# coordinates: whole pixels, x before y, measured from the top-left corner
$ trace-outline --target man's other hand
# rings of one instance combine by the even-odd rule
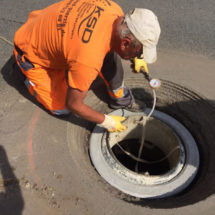
[[[105,128],[110,132],[119,132],[123,131],[127,129],[127,127],[120,122],[124,121],[126,119],[125,117],[112,115],[105,115],[105,119],[103,123],[99,124],[101,126]]]

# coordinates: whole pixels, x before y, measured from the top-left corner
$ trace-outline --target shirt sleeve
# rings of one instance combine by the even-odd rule
[[[97,70],[93,68],[80,63],[75,62],[77,63],[72,63],[68,72],[68,85],[73,88],[78,89],[83,92],[88,90],[90,87],[92,83],[96,78],[98,76],[98,72]]]

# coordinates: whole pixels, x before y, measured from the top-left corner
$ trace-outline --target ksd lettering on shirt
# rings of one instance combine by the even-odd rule
[[[82,29],[84,28],[83,32],[81,36],[81,39],[83,43],[89,43],[91,38],[97,22],[101,15],[101,14],[104,10],[104,9],[98,6],[95,6],[95,7],[91,14],[82,20],[79,26],[78,31],[78,36],[80,33],[80,29]]]

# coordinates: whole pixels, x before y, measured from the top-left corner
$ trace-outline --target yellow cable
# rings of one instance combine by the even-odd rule
[[[10,41],[4,37],[2,36],[0,36],[0,39],[4,41],[10,45],[13,46],[15,45]]]

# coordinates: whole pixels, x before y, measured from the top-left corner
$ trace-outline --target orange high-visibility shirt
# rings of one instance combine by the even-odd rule
[[[63,70],[68,70],[68,78],[69,86],[84,91],[88,90],[92,82],[97,76],[101,69],[105,55],[110,51],[110,43],[113,23],[118,16],[123,16],[123,11],[117,4],[109,0],[65,0],[52,5],[44,9],[31,12],[27,21],[16,33],[14,40],[15,44],[23,51],[25,56],[33,63],[40,65],[46,68]]]

